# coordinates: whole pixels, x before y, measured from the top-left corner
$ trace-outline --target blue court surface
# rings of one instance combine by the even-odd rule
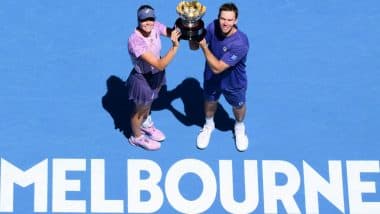
[[[128,109],[123,84],[132,68],[127,49],[127,38],[137,25],[136,9],[145,2],[154,6],[159,21],[169,26],[173,25],[178,16],[175,9],[179,1],[46,1],[19,1],[1,0],[0,5],[0,153],[1,161],[0,212],[30,213],[39,211],[43,213],[97,213],[143,212],[166,213],[190,212],[213,213],[317,213],[355,213],[361,210],[365,213],[380,213],[380,23],[380,2],[373,0],[356,1],[352,0],[241,0],[233,2],[240,8],[238,27],[249,36],[250,48],[247,64],[249,83],[247,98],[247,113],[245,121],[250,142],[247,152],[238,152],[235,147],[232,131],[232,109],[222,97],[216,118],[217,127],[206,150],[196,149],[196,137],[203,123],[202,82],[204,61],[203,52],[190,50],[186,41],[182,41],[177,56],[167,68],[167,87],[162,92],[164,96],[155,103],[152,114],[155,125],[165,132],[167,138],[159,151],[151,152],[130,145],[123,131],[128,124]],[[207,24],[217,17],[218,9],[224,1],[202,0],[207,9],[203,19]],[[101,195],[105,201],[117,203],[103,210],[97,209],[95,195]],[[14,179],[13,186],[6,182],[15,177],[17,173],[33,176],[30,183]],[[162,55],[170,48],[170,40],[162,37],[163,44]],[[36,177],[45,175],[47,179],[41,189]],[[234,177],[223,163],[231,163]],[[232,200],[225,192],[232,188]],[[311,194],[313,185],[320,193]],[[98,188],[96,178],[104,180]],[[142,183],[145,179],[148,183],[145,191]],[[251,195],[252,201],[245,201],[247,195]],[[43,170],[32,173],[38,166]],[[226,183],[223,177],[233,179]],[[60,177],[58,172],[67,173]],[[244,165],[248,168],[245,174]]]

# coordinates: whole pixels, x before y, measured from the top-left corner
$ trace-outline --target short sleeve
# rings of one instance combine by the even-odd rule
[[[136,36],[133,36],[129,38],[128,43],[128,49],[130,53],[131,54],[132,54],[137,58],[141,56],[143,54],[148,50],[148,47],[145,41],[141,38]]]
[[[155,21],[155,27],[160,34],[161,35],[166,35],[166,32],[167,26],[157,21]]]
[[[245,57],[246,57],[248,53],[249,47],[248,39],[242,35],[240,35],[232,44],[227,47],[228,50],[223,55],[221,59],[223,61],[227,64],[231,66],[233,66],[235,65]]]
[[[248,47],[246,46],[242,46],[235,46],[225,53],[221,59],[223,61],[227,64],[231,66],[233,66],[235,65],[246,56],[248,52]]]

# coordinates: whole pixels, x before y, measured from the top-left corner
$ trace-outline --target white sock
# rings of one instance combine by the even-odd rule
[[[142,124],[142,127],[147,128],[151,127],[153,125],[153,121],[152,120],[151,115],[148,115],[148,116]]]
[[[213,117],[207,118],[206,116],[206,120],[205,125],[209,126],[210,127],[215,127],[214,120],[214,118]]]
[[[235,124],[235,130],[240,130],[245,131],[245,126],[244,122],[241,121],[241,122],[236,121]]]

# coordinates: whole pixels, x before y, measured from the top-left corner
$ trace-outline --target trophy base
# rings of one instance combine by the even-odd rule
[[[192,50],[198,50],[200,46],[199,45],[198,41],[192,40],[187,41],[189,42],[189,48]]]
[[[192,22],[188,22],[180,18],[178,18],[175,23],[176,26],[180,29],[181,33],[180,39],[182,39],[192,41],[200,41],[205,37],[206,33],[206,31],[204,27],[204,22],[200,19],[196,21]]]

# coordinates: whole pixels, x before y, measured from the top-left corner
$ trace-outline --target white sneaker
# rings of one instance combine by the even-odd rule
[[[197,148],[200,149],[205,149],[208,145],[210,140],[211,134],[215,127],[211,126],[204,125],[202,129],[197,137]]]
[[[244,126],[240,128],[235,127],[235,142],[237,150],[241,152],[246,151],[248,148],[249,143],[247,135],[246,135]]]

